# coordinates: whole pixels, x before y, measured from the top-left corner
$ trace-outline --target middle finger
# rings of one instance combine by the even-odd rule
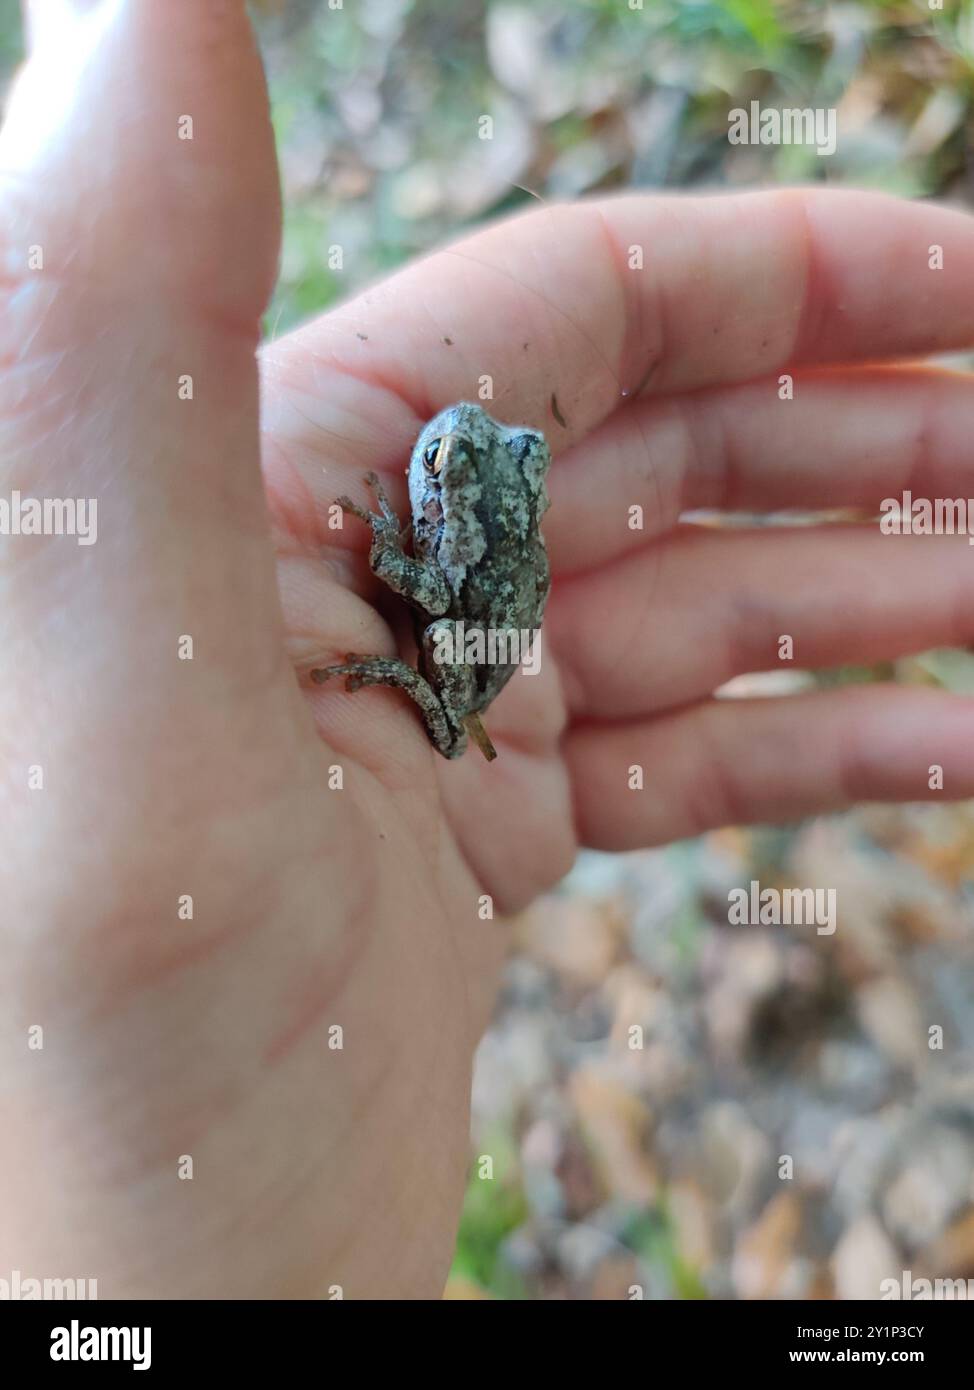
[[[830,667],[850,660],[864,665],[932,647],[966,645],[974,639],[974,557],[965,536],[886,536],[876,528],[855,526],[718,530],[687,526],[655,547],[626,557],[601,569],[565,579],[554,585],[545,618],[547,637],[559,662],[574,716],[602,719],[632,718],[699,700],[735,676],[789,666],[795,669]],[[784,662],[779,655],[783,637],[792,638],[793,658]]]

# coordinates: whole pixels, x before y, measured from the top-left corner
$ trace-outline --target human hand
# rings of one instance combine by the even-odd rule
[[[654,842],[724,820],[800,813],[856,796],[924,794],[883,765],[897,746],[951,768],[950,794],[974,792],[966,702],[933,693],[874,691],[723,708],[707,697],[729,674],[763,664],[770,634],[790,630],[807,665],[965,637],[961,548],[858,536],[669,534],[683,505],[875,504],[913,466],[915,491],[960,477],[970,385],[938,374],[821,371],[822,364],[969,344],[973,226],[957,214],[848,195],[768,195],[742,200],[631,200],[539,213],[476,237],[265,349],[262,456],[278,563],[276,574],[261,487],[254,343],[273,272],[277,227],[273,158],[260,73],[239,4],[203,10],[194,0],[125,0],[89,48],[102,8],[71,38],[42,38],[0,147],[5,294],[2,406],[4,492],[99,499],[99,543],[6,537],[2,549],[5,960],[1,1010],[10,1043],[0,1073],[4,1161],[0,1245],[19,1269],[99,1277],[101,1295],[316,1295],[339,1283],[348,1297],[438,1293],[449,1260],[463,1183],[470,1060],[504,948],[500,925],[479,918],[480,893],[514,908],[561,875],[581,838],[604,846]],[[394,489],[417,426],[442,405],[471,394],[483,372],[495,378],[494,415],[544,428],[556,452],[546,530],[555,575],[541,676],[516,676],[487,717],[498,761],[437,759],[409,702],[387,691],[307,690],[294,675],[352,650],[391,651],[356,529],[326,530],[327,505],[374,466]],[[27,141],[53,90],[65,98],[45,141]],[[792,406],[777,401],[776,375],[789,362],[801,384]],[[626,792],[626,767],[645,763],[648,792]],[[945,272],[926,271],[928,242],[945,245]],[[646,270],[625,270],[625,247],[645,244]],[[27,246],[44,245],[44,273],[25,272]],[[633,502],[652,520],[641,536],[625,524]],[[194,113],[195,140],[175,140],[180,112]],[[45,1026],[44,1053],[26,1049],[26,1028]],[[44,792],[28,790],[28,767],[44,767]],[[176,1177],[182,1154],[194,1157],[193,1182]],[[193,636],[193,661],[176,659],[181,635]],[[867,566],[891,593],[863,591]],[[851,767],[845,789],[826,773]]]
[[[360,493],[365,469],[378,470],[406,517],[403,463],[425,418],[490,378],[498,419],[544,429],[555,453],[545,530],[553,574],[540,676],[517,675],[485,717],[502,758],[488,766],[476,754],[453,766],[428,758],[417,714],[400,694],[347,695],[337,687],[315,700],[317,727],[333,746],[423,793],[417,815],[428,826],[443,809],[449,834],[479,882],[510,909],[556,881],[581,843],[612,851],[660,843],[726,824],[793,819],[866,801],[974,795],[974,702],[942,691],[874,685],[772,699],[714,699],[715,690],[736,675],[779,667],[779,640],[791,636],[799,669],[874,662],[974,637],[974,582],[966,537],[884,537],[871,517],[887,496],[967,496],[974,378],[916,360],[974,344],[974,303],[964,287],[974,266],[974,220],[955,211],[854,192],[794,190],[729,197],[635,197],[537,210],[458,242],[264,350],[265,474],[278,529],[279,572],[294,661],[303,669],[350,650],[394,654],[394,637],[371,603],[383,592],[350,557],[368,549],[364,526],[329,530],[328,509],[338,492]],[[862,525],[720,528],[680,522],[694,508],[742,512],[859,510]],[[945,791],[929,790],[930,765],[948,769]],[[630,789],[630,765],[645,769],[645,789]],[[944,270],[929,269],[933,246],[943,246]],[[781,374],[792,377],[794,399],[782,399]],[[632,507],[643,509],[644,528],[629,529]],[[629,268],[632,247],[643,252],[643,268]]]

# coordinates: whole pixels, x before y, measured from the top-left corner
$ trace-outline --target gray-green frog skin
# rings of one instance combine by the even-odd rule
[[[465,629],[538,631],[550,586],[549,565],[539,522],[549,504],[545,481],[550,461],[549,447],[540,431],[497,423],[476,403],[458,403],[440,412],[420,431],[407,471],[412,517],[412,555],[407,553],[398,519],[375,473],[365,475],[377,501],[378,512],[369,512],[341,496],[339,504],[372,527],[370,567],[391,589],[415,606],[419,671],[399,659],[349,656],[343,664],[310,672],[317,683],[345,674],[349,691],[368,685],[391,685],[403,689],[419,706],[432,744],[448,759],[464,753],[469,731],[488,760],[496,755],[479,717],[512,676],[516,665],[449,663],[434,660],[433,652],[443,640],[442,631],[462,619]]]

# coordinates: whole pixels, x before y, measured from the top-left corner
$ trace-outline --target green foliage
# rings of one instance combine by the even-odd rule
[[[23,56],[23,35],[19,0],[0,0],[0,87],[6,88],[13,71]]]
[[[664,1296],[687,1300],[703,1300],[708,1298],[707,1290],[696,1273],[679,1254],[672,1222],[664,1199],[653,1208],[635,1214],[623,1233],[623,1243],[633,1251],[648,1268],[655,1280],[665,1284]]]
[[[489,1149],[494,1159],[495,1177],[482,1180],[475,1166],[468,1182],[451,1276],[469,1280],[483,1290],[499,1298],[517,1299],[525,1296],[523,1284],[517,1273],[504,1259],[504,1242],[528,1217],[527,1203],[516,1174],[513,1144],[509,1136],[499,1135],[491,1139]]]
[[[772,55],[785,38],[771,0],[686,0],[672,7],[670,23],[671,32],[681,41],[690,42],[703,37],[713,38],[732,47],[756,48],[763,55]]]

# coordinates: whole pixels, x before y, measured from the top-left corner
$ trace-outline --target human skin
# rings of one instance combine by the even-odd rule
[[[720,198],[631,198],[538,210],[467,238],[254,354],[276,263],[280,210],[261,68],[238,0],[117,0],[99,7],[50,0],[35,5],[36,43],[0,142],[2,286],[0,377],[0,494],[98,498],[98,544],[8,536],[0,540],[0,735],[3,820],[0,1021],[0,1274],[98,1278],[99,1296],[230,1297],[439,1297],[450,1262],[464,1182],[471,1055],[487,1018],[506,939],[501,917],[558,881],[581,842],[607,849],[657,844],[728,822],[783,820],[870,800],[974,796],[974,702],[936,690],[870,686],[773,700],[714,700],[713,691],[735,674],[776,667],[779,635],[793,635],[798,667],[869,661],[974,638],[974,572],[965,538],[881,538],[876,526],[720,532],[676,523],[684,509],[877,508],[883,496],[969,496],[974,399],[970,377],[917,365],[918,357],[974,344],[974,220],[956,212],[854,193],[797,190]],[[306,672],[352,651],[393,654],[394,635],[375,608],[364,526],[329,529],[330,503],[376,468],[404,515],[404,465],[419,425],[445,404],[475,395],[482,374],[494,378],[493,415],[544,429],[554,451],[546,532],[554,575],[540,676],[516,676],[485,719],[500,757],[447,763],[431,750],[413,707],[394,691],[311,687]],[[74,11],[102,30],[90,46],[68,21]],[[646,768],[646,790],[627,790],[630,764]],[[193,114],[195,139],[176,139],[179,114]],[[945,767],[945,791],[927,791],[931,764]],[[794,374],[795,400],[779,400],[778,376]],[[27,270],[27,247],[40,244],[44,270]],[[645,247],[644,269],[627,268],[630,245]],[[930,245],[944,247],[944,270],[928,269]],[[645,530],[628,529],[631,505],[644,507]],[[193,661],[176,657],[181,635],[193,636]],[[44,1027],[43,1051],[27,1047],[30,1026]]]

